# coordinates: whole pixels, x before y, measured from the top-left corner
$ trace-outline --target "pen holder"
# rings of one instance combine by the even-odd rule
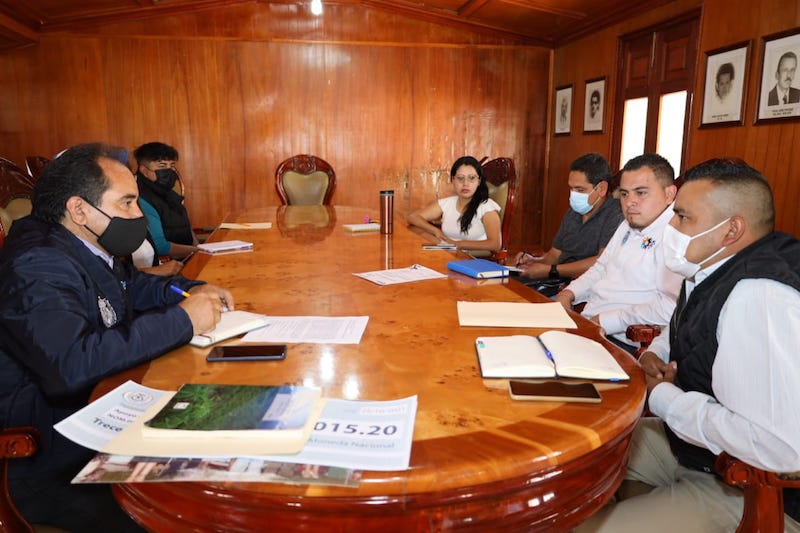
[[[380,192],[380,233],[385,234],[393,234],[393,214],[394,192],[393,190],[384,190]]]

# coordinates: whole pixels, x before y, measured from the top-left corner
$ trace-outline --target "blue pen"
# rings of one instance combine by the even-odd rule
[[[546,355],[551,362],[554,362],[554,359],[552,353],[547,347],[541,339],[537,336],[536,338],[539,343],[544,351]]]
[[[190,297],[191,295],[190,294],[179,287],[174,285],[169,285],[169,289],[181,295],[186,298]]]

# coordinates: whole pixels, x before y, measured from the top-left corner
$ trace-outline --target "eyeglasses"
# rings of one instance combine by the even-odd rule
[[[455,175],[455,180],[462,184],[466,182],[473,183],[478,180],[479,180],[479,176],[477,175],[471,175],[467,176],[463,175],[457,175],[456,177]]]

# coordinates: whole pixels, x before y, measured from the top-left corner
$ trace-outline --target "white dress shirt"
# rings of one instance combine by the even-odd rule
[[[716,455],[723,451],[759,468],[780,472],[800,471],[800,309],[800,292],[784,284],[768,279],[743,279],[736,284],[720,312],[716,334],[718,349],[712,368],[712,389],[716,398],[697,392],[686,392],[671,383],[661,383],[654,388],[649,399],[650,410],[662,418],[677,435],[688,442],[708,449]],[[648,348],[666,362],[669,358],[669,327]],[[724,263],[720,262],[694,276],[696,283],[687,282],[687,293]]]
[[[683,278],[667,269],[664,264],[663,250],[660,245],[664,229],[674,214],[670,205],[653,223],[641,230],[632,229],[627,221],[623,221],[594,265],[566,287],[575,294],[575,303],[587,302],[582,314],[589,318],[599,314],[600,324],[606,333],[630,344],[624,334],[628,326],[634,324],[651,324],[664,325],[669,323]]]

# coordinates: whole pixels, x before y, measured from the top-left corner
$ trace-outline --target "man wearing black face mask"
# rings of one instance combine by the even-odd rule
[[[232,308],[233,300],[229,291],[177,276],[167,277],[145,275],[116,257],[129,254],[143,242],[148,225],[137,203],[138,189],[130,170],[114,158],[115,148],[97,144],[75,146],[51,162],[38,180],[32,195],[32,215],[16,221],[0,253],[0,424],[4,427],[35,425],[43,436],[40,448],[32,458],[12,461],[9,470],[11,496],[25,517],[33,523],[54,525],[72,531],[134,531],[139,529],[117,506],[107,485],[70,485],[71,478],[94,456],[92,451],[79,447],[53,430],[53,425],[87,404],[92,388],[105,377],[150,360],[189,341],[193,335],[211,330],[219,319],[223,305]],[[169,287],[173,285],[192,294],[185,299]]]
[[[140,205],[149,222],[151,238],[155,247],[156,256],[168,256],[178,259],[182,258],[196,250],[197,241],[183,203],[184,197],[172,190],[179,176],[174,166],[179,157],[176,149],[162,142],[151,142],[138,147],[134,152],[138,167],[136,175],[140,196]]]

